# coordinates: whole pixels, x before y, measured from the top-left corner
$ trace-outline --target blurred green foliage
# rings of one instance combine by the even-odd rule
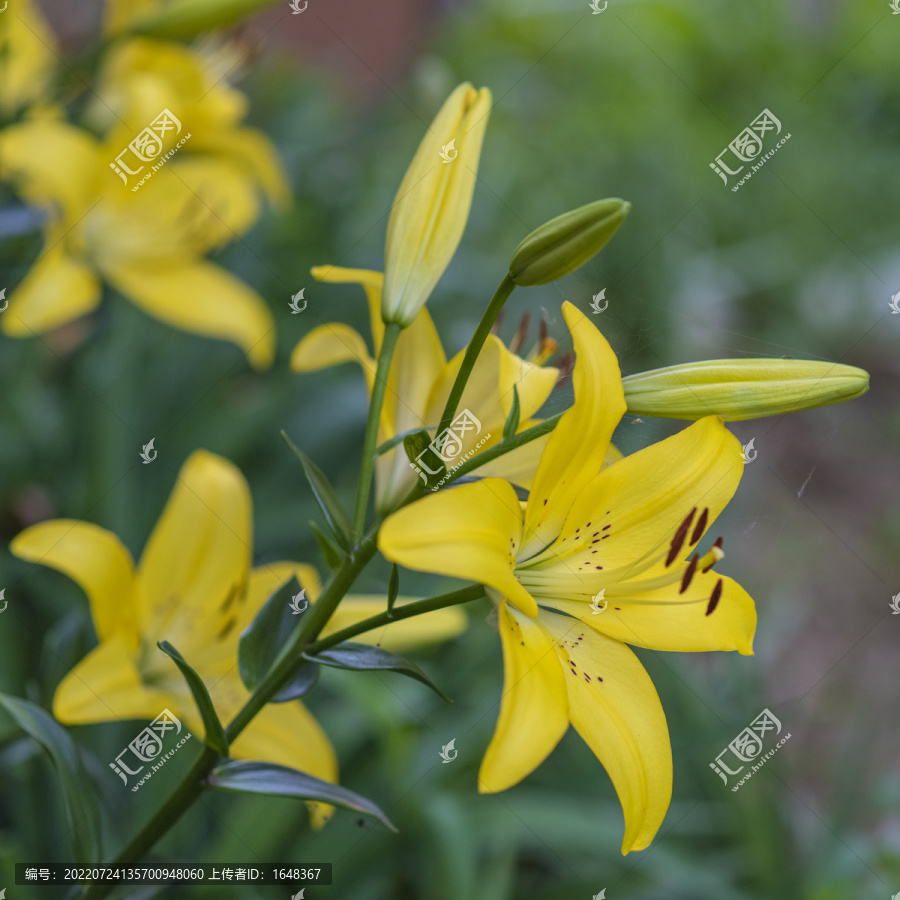
[[[449,353],[462,347],[522,236],[553,215],[600,197],[621,196],[634,204],[629,219],[602,255],[560,283],[514,293],[502,331],[508,338],[524,310],[547,317],[552,335],[566,341],[558,306],[566,298],[586,310],[591,294],[608,287],[609,308],[600,321],[626,373],[696,358],[779,355],[836,359],[873,370],[873,392],[850,406],[804,413],[786,423],[741,423],[740,438],[762,434],[759,462],[718,530],[726,537],[726,567],[759,601],[758,657],[689,658],[642,653],[668,713],[675,759],[675,795],[665,826],[649,851],[621,858],[621,811],[602,768],[572,732],[537,773],[504,795],[477,796],[475,774],[495,721],[502,666],[486,603],[474,609],[467,636],[417,661],[456,702],[447,706],[423,686],[389,675],[327,671],[309,702],[340,752],[343,783],[377,802],[400,828],[399,837],[341,813],[320,833],[310,833],[303,804],[280,799],[206,796],[156,849],[163,860],[334,862],[334,895],[346,900],[548,900],[607,892],[610,899],[828,900],[887,896],[900,887],[900,785],[894,680],[897,639],[880,637],[889,595],[883,577],[900,541],[900,516],[884,502],[900,437],[889,298],[900,279],[894,185],[900,124],[900,56],[888,2],[614,2],[598,17],[584,3],[490,0],[447,13],[405,78],[363,109],[353,105],[320,70],[263,53],[245,87],[252,99],[251,122],[275,138],[293,179],[296,205],[280,219],[272,215],[218,259],[269,299],[279,324],[279,356],[271,373],[253,374],[235,347],[179,333],[114,298],[88,323],[42,341],[3,341],[0,360],[0,582],[10,606],[0,618],[0,688],[48,707],[57,681],[94,642],[85,599],[65,577],[12,560],[4,545],[27,521],[54,515],[88,519],[116,532],[134,552],[142,546],[188,453],[201,446],[231,458],[247,475],[255,497],[257,562],[291,558],[323,565],[307,522],[316,514],[300,470],[277,434],[281,428],[325,469],[345,499],[353,490],[365,412],[363,385],[355,367],[298,377],[286,368],[290,349],[312,326],[338,318],[366,331],[365,305],[358,287],[313,284],[308,268],[319,263],[380,267],[388,205],[426,122],[452,86],[464,78],[493,89],[495,100],[472,217],[458,255],[429,305]],[[47,762],[4,720],[0,767],[0,886],[12,884],[12,862],[68,859],[63,811]],[[122,802],[106,763],[133,736],[133,722],[75,728],[104,806],[108,850],[137,830],[190,759],[175,758],[151,790]],[[726,790],[707,764],[763,707],[778,713],[793,739],[739,794]],[[793,139],[737,194],[724,187],[708,164],[765,107]],[[1,285],[20,280],[39,248],[36,240],[18,238],[0,243]],[[616,439],[626,453],[676,429],[675,423],[626,423]],[[403,572],[401,593],[426,595],[447,589],[449,583]],[[387,591],[389,566],[374,566],[362,588]],[[268,898],[276,889],[217,890],[216,897]],[[305,285],[308,312],[291,317],[286,301]],[[142,467],[137,452],[155,436],[158,463]],[[456,737],[457,761],[443,766],[438,751]],[[169,889],[165,897],[207,897],[202,889]],[[550,398],[547,414],[566,408],[565,390]],[[801,501],[796,496],[811,467],[819,472]]]

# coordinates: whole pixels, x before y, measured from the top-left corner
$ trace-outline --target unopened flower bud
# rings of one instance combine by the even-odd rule
[[[631,204],[620,199],[607,199],[588,204],[550,220],[527,236],[514,251],[509,270],[510,277],[518,286],[533,286],[555,281],[577,269],[606,245],[630,212]]]
[[[869,375],[865,370],[842,364],[809,360],[779,359],[732,359],[702,361],[648,371],[623,378],[627,412],[631,414],[693,421],[708,415],[719,415],[732,422],[788,413],[824,406],[856,398],[868,391]]]

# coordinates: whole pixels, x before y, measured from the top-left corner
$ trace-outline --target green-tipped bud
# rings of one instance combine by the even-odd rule
[[[121,30],[164,38],[175,39],[188,38],[212,29],[228,27],[273,5],[276,0],[173,0],[164,6],[151,5],[146,13],[117,17],[123,21],[118,23],[110,21],[109,30],[116,33]],[[301,1],[296,12],[305,8]]]
[[[628,413],[693,421],[714,414],[735,421],[771,416],[824,406],[856,398],[868,391],[869,375],[862,369],[837,363],[787,359],[735,359],[697,362],[648,371],[623,378]]]
[[[510,277],[518,286],[531,286],[545,284],[559,279],[577,269],[605,246],[630,212],[631,204],[620,199],[607,199],[591,203],[550,220],[527,236],[514,251],[509,270]]]

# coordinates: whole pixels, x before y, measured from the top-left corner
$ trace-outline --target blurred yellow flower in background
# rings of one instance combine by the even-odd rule
[[[381,443],[405,432],[436,427],[448,395],[462,361],[464,349],[448,361],[430,314],[423,307],[408,328],[400,335],[390,371],[378,438]],[[473,370],[460,403],[460,409],[470,408],[482,424],[478,434],[467,434],[460,453],[460,458],[480,440],[490,434],[481,451],[498,444],[517,389],[520,403],[520,432],[536,423],[532,418],[549,396],[558,379],[559,369],[541,364],[557,347],[552,340],[536,347],[528,360],[510,351],[499,338],[491,334]],[[297,344],[290,359],[293,371],[311,372],[349,361],[361,365],[370,395],[376,366],[363,337],[348,325],[335,322],[316,327]],[[379,511],[392,510],[419,479],[410,464],[402,444],[379,457],[376,464],[376,501]],[[381,317],[383,276],[380,272],[323,266],[311,270],[317,280],[335,283],[359,283],[365,290],[369,306],[374,358],[378,355],[385,327]],[[546,439],[531,442],[491,463],[481,474],[501,475],[528,488]]]
[[[42,95],[54,70],[53,35],[29,2],[4,19],[9,48],[2,64],[7,76],[0,91],[0,101],[10,108],[43,98],[25,119],[0,132],[0,177],[12,181],[24,200],[46,210],[45,248],[21,283],[11,291],[1,330],[11,337],[26,337],[42,333],[91,312],[100,304],[102,284],[109,284],[149,314],[184,330],[237,343],[255,368],[268,368],[275,352],[274,323],[266,302],[245,283],[203,257],[245,235],[261,215],[261,193],[281,207],[290,199],[285,174],[271,142],[262,132],[240,125],[247,111],[247,97],[225,82],[222,58],[228,47],[209,44],[196,49],[143,37],[114,44],[103,61],[86,117],[96,135],[64,120],[62,111]],[[164,133],[154,134],[149,127],[163,114],[176,122]]]
[[[312,566],[286,561],[252,568],[252,504],[249,489],[240,471],[224,458],[198,450],[184,463],[171,496],[147,543],[138,566],[115,534],[88,522],[53,519],[30,527],[14,538],[10,548],[16,556],[57,569],[73,579],[86,592],[99,644],[61,680],[53,700],[54,715],[65,724],[82,724],[125,719],[152,719],[168,707],[200,734],[203,729],[187,684],[174,664],[156,645],[161,639],[171,642],[204,680],[220,719],[230,721],[250,696],[237,671],[237,646],[242,631],[249,625],[269,596],[294,574],[306,590],[306,598],[314,604],[320,593],[320,579]],[[266,705],[231,745],[231,756],[282,764],[333,782],[337,780],[337,763],[333,748],[319,725],[300,700]],[[459,609],[447,609],[391,624],[374,635],[355,638],[395,649],[451,639],[465,628],[466,617]],[[385,610],[385,597],[350,598],[334,613],[326,633],[339,630]],[[328,808],[312,804],[313,820],[321,822]]]

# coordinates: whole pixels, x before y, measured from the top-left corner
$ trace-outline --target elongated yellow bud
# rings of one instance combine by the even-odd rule
[[[623,383],[628,413],[693,421],[714,414],[736,421],[782,414],[819,407],[856,398],[868,391],[869,375],[862,369],[842,364],[808,360],[778,359],[733,359],[704,361],[662,368],[625,377]]]
[[[509,270],[510,277],[518,286],[540,285],[557,280],[577,269],[606,245],[630,212],[631,204],[620,199],[607,199],[588,204],[552,219],[528,235],[514,251]]]
[[[477,90],[468,82],[455,89],[440,110],[422,141],[396,195],[388,223],[385,254],[385,277],[382,298],[382,317],[385,322],[408,326],[425,303],[456,251],[468,218],[483,140],[491,105],[491,92],[484,88]]]

